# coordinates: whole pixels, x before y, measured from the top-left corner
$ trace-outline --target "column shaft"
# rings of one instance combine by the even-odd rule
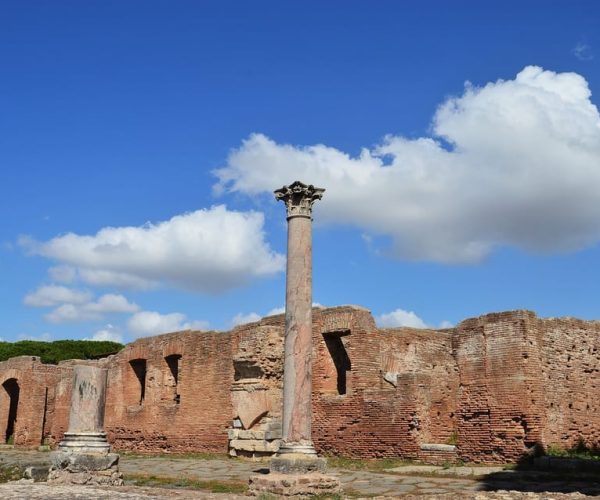
[[[285,443],[311,445],[311,405],[312,383],[312,251],[311,218],[304,216],[292,216],[288,222],[288,249],[286,291],[286,323],[284,373],[283,430],[283,439]]]

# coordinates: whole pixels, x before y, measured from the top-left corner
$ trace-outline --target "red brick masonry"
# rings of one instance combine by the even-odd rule
[[[313,319],[313,438],[318,452],[356,457],[403,457],[437,462],[458,459],[487,463],[516,461],[535,445],[569,447],[582,440],[589,445],[600,445],[600,322],[569,318],[541,319],[529,311],[495,313],[463,321],[457,327],[441,330],[423,330],[408,328],[378,329],[367,309],[346,306],[328,309],[315,309]],[[269,454],[277,447],[280,430],[283,315],[277,315],[225,332],[178,332],[137,340],[115,356],[93,362],[109,368],[105,425],[111,443],[116,450],[163,451],[226,451],[235,445],[256,454]],[[23,356],[0,363],[0,443],[12,435],[15,445],[28,447],[57,443],[67,428],[73,361],[43,366],[37,357]],[[456,445],[456,449],[426,445]]]

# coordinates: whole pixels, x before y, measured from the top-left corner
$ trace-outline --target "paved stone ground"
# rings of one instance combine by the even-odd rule
[[[463,467],[450,469],[427,466],[407,466],[391,469],[385,473],[332,469],[330,473],[339,477],[346,492],[352,497],[405,498],[474,499],[569,499],[600,495],[600,477],[574,478],[559,478],[554,474],[526,471],[504,471],[500,468]],[[196,480],[247,481],[249,475],[263,472],[267,464],[229,459],[217,459],[205,460],[186,458],[122,456],[121,469],[125,475],[149,475]],[[244,498],[231,494],[219,495],[196,491],[126,486],[122,488],[61,487],[20,482],[0,485],[0,497],[7,498],[55,499],[78,498],[110,499],[175,498],[181,499],[196,498]],[[18,463],[22,465],[41,465],[49,463],[49,453],[16,450],[1,450],[0,455],[0,464]]]

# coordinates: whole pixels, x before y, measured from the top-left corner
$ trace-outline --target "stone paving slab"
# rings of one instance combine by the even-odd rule
[[[247,496],[228,494],[217,494],[194,491],[157,488],[149,488],[128,486],[107,488],[103,487],[63,485],[50,485],[43,483],[23,483],[19,481],[0,485],[0,495],[3,499],[36,500],[65,500],[69,499],[82,500],[92,499],[97,500],[150,500],[196,500],[201,499],[208,500],[241,499],[248,500]]]
[[[331,469],[330,473],[338,477],[344,489],[355,497],[365,496],[383,498],[488,499],[547,499],[586,498],[585,494],[590,495],[600,495],[600,479],[575,481],[559,480],[554,476],[542,473],[540,482],[528,472],[504,471],[498,467],[465,467],[464,473],[458,473],[453,477],[432,474],[437,470],[451,470],[433,466],[406,466],[383,472],[354,471]],[[250,476],[265,471],[268,465],[263,462],[253,462],[231,459],[201,459],[172,457],[144,457],[123,455],[120,460],[121,471],[126,475],[157,476],[162,477],[246,482]],[[11,495],[23,495],[26,488],[33,488],[30,493],[37,495],[44,485],[17,485],[13,490],[7,485],[0,485],[0,498],[135,498],[139,497],[114,496],[124,494],[139,495],[138,490],[109,490],[113,496],[107,497],[105,491],[86,487],[87,497],[65,496],[58,490],[44,490],[48,496],[6,496]],[[34,465],[49,464],[50,458],[48,453],[13,450],[1,450],[0,463],[18,463],[22,465]],[[160,488],[145,488],[152,493],[138,498],[224,498],[218,495],[188,490],[167,490]],[[480,478],[482,470],[488,474],[484,479]],[[226,495],[226,498],[242,498],[232,495]],[[473,473],[470,469],[476,469],[478,473]],[[78,495],[77,490],[71,494]]]

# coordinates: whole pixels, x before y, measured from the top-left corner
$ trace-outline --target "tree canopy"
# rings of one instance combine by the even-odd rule
[[[124,346],[120,343],[108,341],[70,340],[60,340],[51,342],[25,340],[16,342],[0,342],[0,362],[13,357],[26,355],[37,356],[41,358],[42,363],[52,364],[56,364],[60,361],[71,359],[98,359],[115,353],[121,350]]]

